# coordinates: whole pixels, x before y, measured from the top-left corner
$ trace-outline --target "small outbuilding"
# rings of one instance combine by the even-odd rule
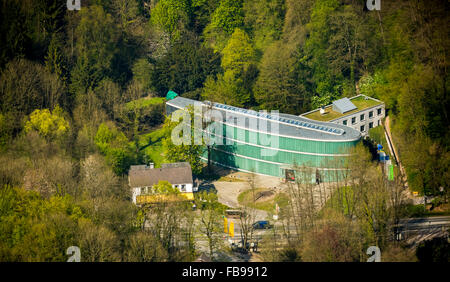
[[[343,114],[354,110],[358,108],[350,101],[350,99],[345,97],[345,98],[340,99],[333,102],[332,104],[332,108],[333,110],[342,114]]]

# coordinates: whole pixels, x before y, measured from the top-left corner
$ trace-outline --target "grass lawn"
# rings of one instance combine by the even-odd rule
[[[131,109],[134,107],[140,108],[144,108],[149,106],[152,105],[161,104],[165,102],[165,98],[163,97],[152,97],[150,98],[147,97],[139,99],[126,103],[126,107],[127,109]]]
[[[450,203],[444,203],[438,206],[434,209],[430,211],[431,203],[427,204],[427,210],[425,210],[423,204],[415,205],[409,204],[404,207],[406,213],[405,217],[414,217],[437,216],[443,216],[450,215]],[[328,208],[335,209],[341,209],[347,215],[347,203],[352,201],[350,200],[353,196],[353,190],[351,186],[347,186],[345,187],[341,187],[339,191],[335,191],[331,197],[326,203],[322,209],[322,212]]]
[[[351,102],[358,108],[354,110],[343,114],[332,110],[332,105],[325,107],[325,114],[321,115],[319,110],[316,111],[306,115],[303,116],[313,120],[324,121],[330,121],[341,117],[344,116],[350,115],[357,112],[362,110],[368,108],[381,104],[382,103],[371,99],[369,99],[365,100],[363,96],[361,96],[350,100],[352,101]]]
[[[411,217],[417,217],[438,216],[446,216],[450,215],[450,203],[445,203],[432,210],[430,210],[431,204],[427,204],[427,209],[425,210],[423,204],[413,205],[409,205],[406,207],[408,216]]]
[[[286,207],[288,204],[288,198],[286,194],[282,193],[276,193],[275,197],[271,197],[267,200],[257,200],[254,204],[252,199],[253,197],[251,190],[246,190],[238,195],[238,200],[239,204],[251,207],[257,209],[266,211],[270,213],[275,213],[275,204],[277,203],[280,208]],[[258,188],[254,190],[255,195],[261,192],[270,191],[269,189],[263,188]]]
[[[238,178],[226,176],[223,176],[221,177],[216,181],[229,182],[244,182],[246,181]]]
[[[162,140],[164,136],[164,131],[160,128],[153,131],[149,133],[145,134],[139,136],[139,145],[141,149],[155,165],[155,167],[160,167],[161,163],[166,163],[167,161],[163,155],[163,151],[164,149],[162,144]]]
[[[382,125],[369,129],[369,137],[377,143],[382,145],[383,147],[383,151],[387,153],[392,161],[395,162],[395,161],[392,157],[392,153],[391,153],[387,142],[383,125]]]

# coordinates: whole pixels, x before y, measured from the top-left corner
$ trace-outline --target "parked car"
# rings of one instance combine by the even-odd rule
[[[269,229],[273,227],[274,226],[270,224],[269,221],[258,221],[253,224],[253,229]]]

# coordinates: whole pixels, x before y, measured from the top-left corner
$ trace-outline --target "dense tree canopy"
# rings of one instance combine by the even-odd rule
[[[172,90],[178,93],[184,93],[197,90],[202,87],[205,80],[208,75],[214,75],[220,71],[220,55],[213,52],[213,50],[202,45],[197,35],[190,33],[185,33],[181,39],[176,41],[168,52],[165,57],[156,63],[152,76],[150,81],[154,81],[153,86],[158,95],[165,96],[168,90]]]
[[[89,249],[85,260],[102,261],[137,260],[146,261],[188,260],[192,258],[194,245],[189,226],[174,226],[177,221],[190,222],[191,216],[180,206],[169,206],[137,213],[130,204],[126,175],[130,165],[151,162],[189,161],[196,174],[200,173],[202,146],[173,146],[167,133],[176,124],[168,120],[164,128],[164,97],[169,89],[181,96],[214,101],[259,110],[273,110],[298,115],[329,103],[335,99],[363,94],[385,101],[393,137],[411,190],[434,196],[448,195],[450,179],[449,128],[449,46],[448,1],[434,0],[426,1],[382,0],[382,10],[367,10],[366,1],[328,0],[130,0],[83,1],[81,10],[69,11],[61,0],[0,0],[0,193],[0,260],[64,260],[62,248],[70,242],[76,242]],[[327,242],[322,247],[313,235],[306,237],[310,243],[326,253],[335,242],[332,238],[343,238],[346,245],[353,244],[353,239],[326,223],[316,231]],[[141,231],[143,213],[168,215],[168,222],[154,221],[155,232]],[[344,258],[354,260],[354,250],[338,244],[346,252]],[[314,249],[305,249],[303,255],[314,261]]]

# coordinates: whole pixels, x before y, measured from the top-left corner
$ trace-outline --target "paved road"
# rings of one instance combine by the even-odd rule
[[[448,230],[450,229],[450,216],[440,216],[436,217],[410,218],[402,220],[400,224],[400,228],[401,240],[405,240],[406,244],[411,248],[415,248],[421,243],[427,240],[430,240],[437,237],[447,237],[448,239],[449,234]]]
[[[450,229],[450,216],[438,216],[434,217],[410,218],[401,220],[399,224],[402,228],[404,230],[422,230],[446,227]]]
[[[450,229],[450,216],[438,216],[434,217],[410,218],[401,220],[399,224],[400,230],[402,232],[409,237],[419,235],[421,241],[424,238],[432,237],[438,235],[444,235],[449,232],[446,230]],[[261,230],[255,230],[254,237],[260,240],[264,234],[271,234],[272,230],[270,229],[265,229]],[[240,231],[238,225],[235,228],[235,238],[239,238]],[[288,228],[293,230],[295,229],[292,225]],[[282,230],[278,229],[279,236],[281,236],[281,231]],[[280,225],[278,224],[275,222],[276,225]]]

